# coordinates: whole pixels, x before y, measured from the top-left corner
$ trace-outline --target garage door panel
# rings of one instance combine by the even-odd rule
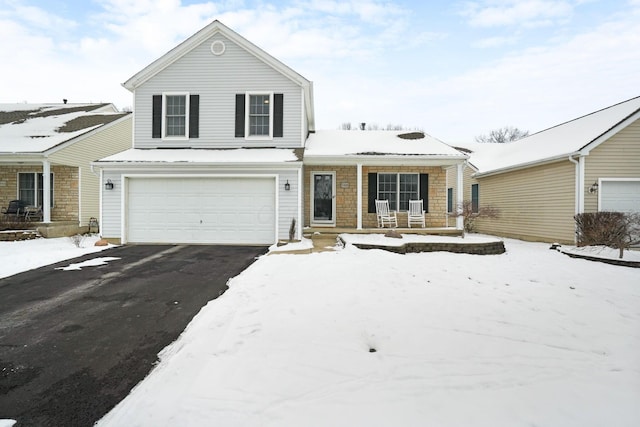
[[[199,243],[244,244],[273,244],[275,239],[275,184],[273,178],[130,178],[128,196],[128,241],[142,243]]]
[[[611,181],[603,180],[599,190],[601,194],[601,200],[600,211],[606,211],[633,212],[640,212],[640,181]]]

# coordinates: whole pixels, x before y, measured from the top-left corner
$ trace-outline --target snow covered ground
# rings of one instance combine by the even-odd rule
[[[482,256],[441,253],[399,255],[377,250],[363,251],[348,245],[344,250],[306,255],[266,255],[229,283],[231,290],[202,309],[180,338],[161,353],[159,365],[128,397],[98,423],[99,427],[124,426],[392,426],[499,426],[640,426],[640,270],[575,259],[548,249],[549,245],[506,240],[507,254]]]
[[[0,242],[0,278],[7,277],[18,273],[54,263],[67,259],[81,256],[88,253],[98,252],[114,245],[97,247],[93,245],[100,238],[97,236],[87,236],[81,242],[79,248],[74,244],[71,239],[66,237],[60,238],[27,240],[23,241]]]
[[[100,421],[97,426],[360,426],[498,426],[640,426],[640,270],[575,259],[549,249],[549,245],[505,239],[506,254],[486,256],[441,253],[399,255],[379,250],[360,250],[350,245],[337,251],[302,255],[266,255],[229,283],[230,290],[203,308],[178,340],[161,352],[158,366],[130,395]],[[78,250],[67,238],[25,243],[50,246],[25,251],[40,263],[46,249],[68,258],[93,247]],[[0,278],[20,257],[22,245],[0,242]],[[15,257],[7,264],[4,256]]]

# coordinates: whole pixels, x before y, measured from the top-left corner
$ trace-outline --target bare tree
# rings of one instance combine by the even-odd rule
[[[515,141],[519,139],[523,138],[529,135],[529,131],[524,131],[514,127],[510,126],[506,126],[499,129],[493,130],[487,135],[480,135],[475,137],[476,142],[483,143],[505,143]]]
[[[339,128],[341,130],[351,130],[352,128],[352,124],[349,122],[345,122],[341,124]]]
[[[467,232],[471,232],[475,231],[475,220],[479,218],[499,218],[499,210],[492,206],[478,206],[469,200],[465,200],[458,208],[455,212],[448,215],[455,218],[459,217],[463,217],[464,231]]]

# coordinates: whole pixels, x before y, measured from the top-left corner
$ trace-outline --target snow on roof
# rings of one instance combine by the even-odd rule
[[[470,150],[470,163],[476,167],[481,174],[548,161],[568,156],[586,148],[591,143],[635,113],[640,111],[640,96],[544,130],[514,142],[501,144],[497,143],[470,143],[460,144],[461,148]]]
[[[110,104],[26,104],[0,104],[0,153],[41,153],[60,144],[117,119],[125,114],[119,112]]]
[[[99,160],[95,163],[134,163],[138,164],[151,163],[203,163],[207,164],[214,163],[272,163],[295,162],[300,160],[295,149],[255,148],[241,148],[239,149],[130,149]]]
[[[341,130],[322,130],[312,134],[308,137],[304,158],[342,156],[379,156],[383,155],[400,156],[438,156],[465,157],[460,152],[430,135],[419,132],[397,131],[363,131]]]

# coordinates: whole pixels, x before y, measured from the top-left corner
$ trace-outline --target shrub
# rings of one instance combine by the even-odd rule
[[[296,230],[296,219],[294,218],[292,218],[289,230],[289,242],[293,242],[295,238]]]
[[[619,258],[623,258],[623,251],[640,242],[640,214],[636,213],[624,213],[620,212],[600,211],[602,212],[583,213],[575,215],[577,243],[580,246],[604,245],[615,249],[619,249],[620,253]]]
[[[85,236],[80,234],[77,234],[69,237],[73,244],[78,248],[80,248],[85,238]]]

